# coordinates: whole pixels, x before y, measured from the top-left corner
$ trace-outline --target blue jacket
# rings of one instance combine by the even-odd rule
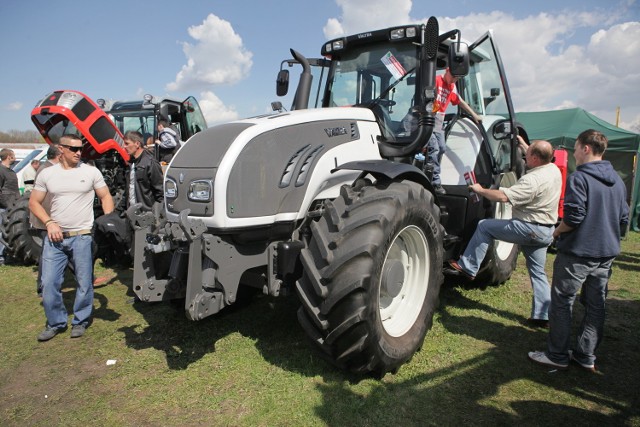
[[[594,258],[616,257],[620,252],[620,243],[621,229],[628,224],[629,216],[629,208],[626,202],[626,189],[624,184],[609,161],[602,160],[586,163],[577,167],[575,172],[568,177],[564,203],[564,216],[563,221],[574,229],[569,232],[561,234],[557,242],[558,252],[581,257]]]

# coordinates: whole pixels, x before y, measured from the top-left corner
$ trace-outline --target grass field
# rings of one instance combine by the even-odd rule
[[[610,287],[605,335],[596,363],[600,372],[592,375],[574,367],[566,371],[553,371],[530,363],[526,351],[545,348],[546,331],[522,325],[529,312],[531,292],[521,256],[513,278],[502,286],[483,290],[450,284],[442,290],[440,307],[422,350],[396,374],[379,379],[358,377],[338,371],[317,357],[297,323],[295,298],[255,297],[247,306],[231,308],[195,324],[169,304],[132,303],[131,272],[96,268],[95,320],[83,338],[71,340],[68,332],[42,344],[35,340],[44,325],[44,313],[35,291],[35,267],[0,266],[2,295],[0,310],[4,326],[0,331],[0,425],[135,426],[178,425],[286,426],[493,425],[640,425],[640,233],[632,233],[623,243],[623,252],[616,261]],[[75,294],[70,280],[64,295],[69,308]],[[549,274],[554,256],[548,255]],[[578,304],[575,311],[578,316],[583,312]]]

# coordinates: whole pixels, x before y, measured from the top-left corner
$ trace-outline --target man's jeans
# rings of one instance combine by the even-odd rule
[[[64,280],[64,274],[68,261],[73,263],[76,280],[78,285],[74,305],[74,317],[71,325],[88,324],[93,310],[93,270],[92,247],[92,235],[88,234],[66,238],[61,242],[52,243],[47,236],[43,242],[43,251],[41,260],[42,266],[43,302],[48,326],[55,328],[62,328],[67,326],[67,311],[64,305],[61,287]]]
[[[547,248],[553,240],[554,227],[547,227],[533,224],[516,219],[507,220],[497,219],[486,219],[480,221],[476,230],[464,253],[458,262],[464,271],[472,276],[476,275],[492,241],[497,240],[518,244],[524,255],[529,273],[533,292],[531,318],[547,320],[550,300],[550,289],[545,270]]]
[[[577,334],[576,348],[573,354],[575,359],[584,364],[590,365],[595,363],[595,351],[602,340],[605,317],[605,303],[608,287],[608,282],[612,273],[611,268],[614,258],[585,258],[559,253],[554,263],[554,273],[552,282],[551,303],[549,318],[549,328],[547,357],[554,362],[564,364],[569,362],[570,337],[572,324],[572,309],[576,296],[580,291],[580,301],[585,309],[583,318]]]
[[[445,136],[443,131],[439,132],[434,130],[427,144],[427,162],[433,166],[433,176],[432,183],[435,185],[441,185],[441,181],[440,177],[441,169],[440,163],[445,152],[446,148]]]

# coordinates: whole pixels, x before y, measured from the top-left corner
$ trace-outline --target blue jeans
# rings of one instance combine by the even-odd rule
[[[559,253],[554,263],[554,272],[552,285],[547,357],[554,362],[565,364],[569,362],[569,353],[573,303],[580,291],[580,301],[585,309],[584,316],[578,331],[574,356],[581,364],[595,364],[595,357],[594,353],[602,339],[605,317],[605,303],[608,287],[608,282],[612,273],[611,268],[614,258],[585,258]]]
[[[435,185],[441,185],[440,175],[441,169],[440,165],[443,156],[446,150],[446,145],[444,132],[439,132],[434,130],[427,144],[427,153],[428,163],[432,165],[433,169],[433,176],[432,183]]]
[[[69,261],[73,264],[77,283],[77,287],[74,305],[74,317],[72,321],[72,325],[82,324],[87,325],[90,320],[93,308],[93,269],[92,246],[92,236],[88,234],[66,238],[61,242],[51,242],[47,236],[43,241],[42,264],[43,304],[48,326],[55,328],[63,328],[67,326],[67,311],[64,305],[61,287],[64,280],[65,269]]]
[[[492,241],[497,240],[518,244],[524,255],[533,291],[532,302],[531,318],[547,320],[550,301],[550,289],[545,270],[547,248],[553,240],[554,227],[547,227],[533,224],[516,219],[507,220],[499,219],[486,219],[480,221],[476,230],[464,253],[458,262],[464,271],[472,276],[476,275]]]

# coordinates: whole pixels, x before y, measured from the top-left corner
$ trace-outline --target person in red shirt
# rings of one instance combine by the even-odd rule
[[[444,123],[445,111],[450,103],[460,107],[470,115],[476,123],[480,124],[481,118],[459,95],[456,89],[456,84],[458,77],[453,76],[448,67],[444,74],[436,76],[436,95],[433,104],[433,111],[436,116],[436,123],[431,137],[427,145],[427,162],[431,167],[433,171],[432,183],[437,194],[444,194],[447,192],[441,187],[440,174],[440,163],[446,149],[444,129]]]

